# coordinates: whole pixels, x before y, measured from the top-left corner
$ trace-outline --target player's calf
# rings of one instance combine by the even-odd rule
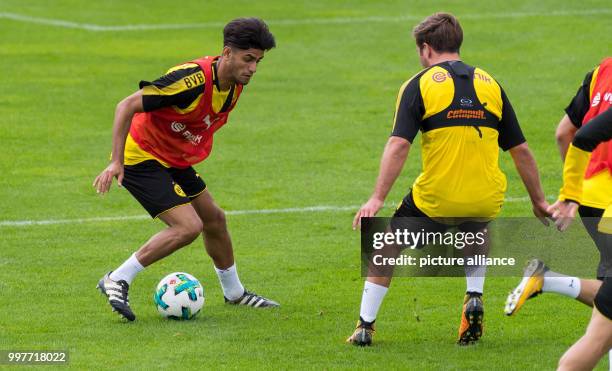
[[[203,231],[206,233],[225,233],[227,230],[227,223],[225,213],[222,209],[217,208],[212,215],[202,215]]]

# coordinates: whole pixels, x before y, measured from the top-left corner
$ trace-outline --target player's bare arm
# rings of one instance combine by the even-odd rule
[[[572,137],[573,145],[571,149],[566,150],[567,155],[567,162],[564,158],[564,184],[559,200],[549,207],[549,212],[551,212],[558,230],[563,231],[569,227],[576,215],[579,205],[577,201],[578,197],[573,197],[567,190],[574,191],[578,191],[578,196],[581,192],[582,188],[582,180],[576,180],[582,178],[588,164],[591,152],[602,142],[604,142],[612,138],[612,130],[609,123],[612,122],[612,107],[600,114],[590,121],[588,126],[583,126],[579,131],[575,126]],[[573,126],[570,120],[569,125]]]
[[[557,145],[559,149],[562,161],[564,161],[569,145],[572,141],[578,129],[571,121],[567,113],[561,120],[558,125],[555,134]]]
[[[112,153],[111,162],[95,179],[93,185],[99,193],[103,194],[109,191],[113,178],[117,178],[119,187],[122,184],[124,169],[123,165],[125,144],[130,127],[133,115],[138,112],[143,112],[142,94],[142,90],[140,90],[125,98],[119,102],[116,108],[113,126]]]
[[[533,208],[533,213],[544,225],[548,226],[549,222],[546,218],[550,218],[551,214],[547,210],[549,206],[545,198],[540,179],[536,162],[526,142],[509,149],[509,151],[515,164],[517,170],[525,186],[530,197]]]
[[[356,214],[353,223],[353,229],[356,229],[360,224],[361,217],[372,217],[376,215],[379,210],[383,207],[385,199],[402,169],[409,152],[410,146],[410,142],[402,137],[391,136],[388,140],[381,159],[380,169],[373,194],[370,198],[360,209]]]

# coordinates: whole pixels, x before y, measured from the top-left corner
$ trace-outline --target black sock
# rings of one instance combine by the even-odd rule
[[[478,292],[468,291],[465,293],[470,297],[482,297],[483,294]]]
[[[372,322],[368,322],[364,320],[363,319],[360,315],[360,322],[368,326],[371,326],[375,321],[374,319]]]

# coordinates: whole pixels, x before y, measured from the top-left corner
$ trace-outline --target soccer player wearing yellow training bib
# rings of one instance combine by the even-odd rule
[[[592,123],[606,121],[598,116],[609,115],[612,104],[612,58],[608,57],[598,66],[587,74],[578,91],[566,109],[566,114],[557,127],[557,140],[566,168],[574,169],[576,165],[576,154],[581,153],[587,163],[572,176],[581,178],[565,182],[561,200],[575,201],[567,204],[557,203],[556,206],[567,210],[559,215],[564,215],[570,211],[575,214],[576,210],[581,217],[584,226],[600,252],[600,261],[597,268],[596,279],[590,279],[568,276],[552,271],[539,259],[532,260],[525,271],[523,279],[507,298],[505,309],[506,315],[513,315],[521,309],[526,301],[542,293],[557,293],[575,299],[589,306],[593,306],[604,281],[612,276],[612,233],[604,233],[602,226],[612,218],[603,218],[612,203],[612,141],[605,141],[606,134],[604,125],[599,129],[591,128]],[[599,139],[597,146],[588,144],[588,154],[577,150],[576,145],[582,150],[586,149],[584,141]],[[561,219],[561,227],[565,228],[569,219]],[[612,352],[609,359],[612,363]]]
[[[172,68],[162,77],[152,82],[141,82],[139,90],[119,103],[115,114],[111,163],[93,182],[99,194],[109,190],[114,178],[136,198],[152,217],[161,219],[168,227],[154,235],[122,264],[99,280],[98,287],[107,298],[113,310],[131,322],[135,316],[129,304],[128,289],[137,272],[189,244],[202,233],[207,254],[212,258],[227,303],[260,308],[278,306],[278,303],[245,290],[237,274],[231,240],[227,229],[224,212],[214,201],[201,177],[192,166],[208,157],[212,150],[214,133],[225,124],[245,85],[249,83],[266,51],[275,47],[275,41],[266,24],[258,18],[239,18],[228,23],[224,29],[224,46],[221,56],[199,58]]]
[[[601,143],[612,139],[612,107],[597,116],[577,132],[575,137],[567,152],[563,174],[563,185],[557,202],[550,207],[559,229],[564,231],[574,218],[578,208],[585,196],[583,187],[584,181],[584,175],[592,158],[591,152]],[[569,349],[559,361],[559,370],[580,370],[593,369],[601,357],[612,349],[612,276],[608,274],[603,278],[603,282],[597,291],[593,300],[593,310],[591,319],[584,336]],[[598,232],[608,237],[612,237],[612,201],[606,207],[597,226]],[[612,195],[612,187],[606,191]],[[583,248],[581,245],[575,248]]]
[[[590,157],[588,166],[583,175],[584,179],[580,205],[578,209],[584,226],[600,252],[600,259],[596,274],[597,280],[567,276],[552,271],[539,259],[532,260],[524,272],[524,278],[507,298],[505,309],[506,315],[513,315],[519,311],[527,300],[543,292],[557,293],[578,300],[590,307],[604,277],[612,275],[612,236],[606,235],[598,231],[599,222],[606,208],[612,201],[612,142],[606,142],[599,145]],[[566,153],[578,129],[612,106],[612,58],[608,57],[593,70],[587,74],[582,84],[566,109],[566,113],[558,125],[556,136],[562,160],[565,160]]]
[[[506,179],[498,164],[499,149],[509,151],[532,201],[534,213],[546,224],[547,208],[535,161],[527,145],[512,107],[505,93],[495,79],[484,70],[466,64],[460,60],[459,51],[463,38],[463,33],[458,21],[452,14],[438,13],[424,19],[413,31],[421,63],[425,69],[403,84],[398,95],[393,129],[382,156],[380,171],[373,194],[355,215],[353,227],[359,226],[361,217],[373,217],[380,210],[389,191],[400,173],[412,143],[419,130],[422,134],[422,172],[414,182],[412,189],[395,212],[394,217],[418,218],[420,224],[414,230],[443,231],[456,225],[461,231],[486,233],[486,224],[497,216],[502,206],[506,189]],[[485,270],[484,266],[468,266],[465,270],[467,285],[458,337],[458,344],[468,344],[478,340],[482,333],[482,323],[484,312],[482,298]],[[357,328],[347,341],[357,345],[371,345],[377,313],[390,284],[391,278],[370,275],[365,282]],[[454,225],[444,221],[454,217],[466,221]]]

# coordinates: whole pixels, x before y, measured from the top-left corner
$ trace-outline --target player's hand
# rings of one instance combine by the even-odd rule
[[[354,218],[352,226],[354,231],[357,227],[361,227],[361,217],[374,217],[377,213],[384,205],[384,201],[376,198],[370,198],[360,209],[356,214]]]
[[[561,201],[559,200],[549,207],[548,210],[552,215],[558,230],[563,231],[567,229],[574,219],[576,215],[579,206],[577,203],[569,201]]]
[[[98,193],[103,194],[109,191],[112,184],[113,178],[117,178],[118,182],[118,186],[121,187],[124,175],[124,167],[121,163],[113,161],[108,165],[106,169],[99,174],[95,179],[93,185],[96,189]]]
[[[544,201],[532,203],[534,215],[540,220],[540,222],[546,226],[550,226],[549,219],[554,222],[554,218],[549,210],[550,206],[544,199]]]

